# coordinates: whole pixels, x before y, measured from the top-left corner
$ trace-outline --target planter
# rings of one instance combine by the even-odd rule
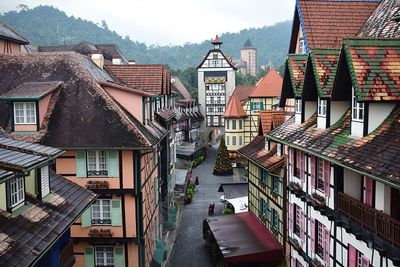
[[[297,251],[301,251],[301,246],[297,239],[289,237],[289,241],[292,247]]]
[[[324,266],[318,259],[314,258],[311,260],[311,266],[316,267],[322,267]]]
[[[108,189],[109,187],[109,182],[107,181],[88,181],[85,186],[88,189]]]
[[[303,191],[301,185],[299,183],[295,182],[290,182],[289,185],[292,189],[293,191],[297,192],[301,192]]]
[[[325,202],[325,198],[321,196],[316,193],[313,193],[311,197],[312,197],[313,203],[315,206],[320,208],[325,207],[326,203]]]

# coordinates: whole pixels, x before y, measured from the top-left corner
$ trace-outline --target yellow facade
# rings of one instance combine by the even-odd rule
[[[244,143],[244,120],[245,119],[242,118],[238,119],[225,119],[225,142],[227,146],[228,151],[235,151],[243,147]]]

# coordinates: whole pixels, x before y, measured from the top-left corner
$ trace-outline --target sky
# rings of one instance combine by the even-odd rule
[[[228,32],[237,32],[243,29],[267,26],[283,21],[293,19],[295,0],[0,0],[0,13],[15,9],[20,4],[24,4],[31,8],[41,5],[51,5],[63,11],[69,16],[79,17],[98,23],[105,20],[109,28],[124,36],[128,35],[131,39],[149,44],[164,45],[179,45],[187,43],[195,43],[211,39],[217,34]]]

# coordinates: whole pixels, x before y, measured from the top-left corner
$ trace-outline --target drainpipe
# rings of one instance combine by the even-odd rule
[[[138,259],[140,267],[145,267],[145,248],[143,232],[143,208],[142,203],[143,205],[143,199],[141,187],[141,168],[140,155],[139,151],[134,151],[135,169],[135,183],[134,187],[136,207],[135,211],[137,224],[136,225],[136,230],[137,240],[139,248],[139,259]]]

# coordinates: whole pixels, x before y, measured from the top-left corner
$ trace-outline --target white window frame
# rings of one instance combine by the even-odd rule
[[[91,206],[91,215],[92,225],[111,225],[112,221],[111,208],[112,206],[111,199],[97,199]],[[97,210],[95,211],[96,206],[97,208],[98,206],[98,212]],[[98,216],[94,213],[97,213],[97,211],[99,215]],[[108,212],[107,209],[107,205],[108,207]]]
[[[300,114],[301,114],[302,110],[302,99],[295,99],[295,113]]]
[[[101,267],[108,266],[115,266],[115,260],[114,247],[110,246],[96,246],[95,249],[95,265],[96,267],[103,266]],[[108,259],[112,260],[109,262],[107,262]],[[101,256],[101,257],[98,256],[102,255]],[[112,258],[111,256],[112,254]]]
[[[266,151],[269,151],[270,147],[269,149],[270,145],[269,147],[270,143],[269,145],[269,139],[268,141],[267,137],[264,137],[265,141],[264,148]]]
[[[326,117],[327,111],[327,100],[325,99],[318,98],[318,116],[322,117]]]
[[[277,152],[276,153],[277,157],[281,157],[282,155],[282,144],[281,143],[277,143]]]
[[[87,153],[87,163],[88,177],[107,177],[108,175],[108,155],[107,151],[103,150],[88,150]]]
[[[25,184],[24,177],[23,175],[15,177],[9,180],[9,191],[10,189],[9,195],[10,199],[9,204],[10,202],[10,207],[13,208],[19,205],[25,201]]]
[[[299,41],[299,54],[306,54],[305,42],[304,38],[300,38]]]
[[[232,136],[232,145],[235,146],[236,146],[236,136]]]
[[[14,112],[14,123],[18,125],[18,124],[22,124],[35,125],[37,122],[36,113],[36,103],[34,102],[14,102],[13,106]],[[28,105],[33,105],[33,109],[29,109],[33,114],[34,115],[30,114],[28,116]],[[17,116],[17,112],[18,113],[22,111],[22,116]],[[17,111],[17,106],[18,106],[21,105],[18,109],[20,111]]]
[[[44,196],[50,193],[50,187],[49,174],[49,170],[48,166],[43,166],[45,167],[40,168],[41,190],[41,195]]]
[[[352,101],[352,120],[354,121],[363,122],[365,113],[364,107],[364,103],[359,103],[356,99],[356,97],[354,93],[353,92]]]

